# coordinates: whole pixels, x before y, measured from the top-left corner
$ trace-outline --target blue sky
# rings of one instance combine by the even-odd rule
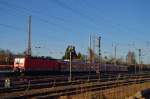
[[[32,48],[33,54],[38,55],[50,55],[56,58],[61,58],[65,50],[68,45],[72,45],[76,46],[76,51],[87,55],[87,50],[89,46],[89,35],[96,36],[96,37],[101,36],[102,38],[102,49],[103,55],[113,55],[113,45],[117,45],[117,57],[125,57],[128,50],[135,51],[138,56],[138,52],[136,49],[140,48],[144,49],[143,52],[145,55],[144,61],[147,62],[149,55],[147,50],[150,50],[149,44],[150,28],[149,30],[150,23],[150,19],[149,21],[150,15],[149,11],[150,9],[150,0],[0,0],[0,35],[1,33],[0,40],[0,48],[5,49],[9,49],[16,53],[23,52],[27,47],[28,20],[28,16],[32,14]],[[36,49],[35,46],[41,46],[41,49]]]

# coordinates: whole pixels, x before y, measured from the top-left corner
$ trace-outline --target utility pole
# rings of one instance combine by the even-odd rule
[[[72,80],[72,58],[73,46],[70,46],[69,48],[70,60],[70,69],[69,82],[73,81]]]
[[[88,81],[90,79],[91,71],[92,58],[92,54],[91,45],[91,34],[89,40],[90,38],[90,42],[88,43],[90,43],[89,56],[89,63],[90,61],[89,66],[89,70]]]
[[[136,62],[134,63],[135,67],[134,66],[135,70],[135,75],[137,71],[136,68]],[[135,60],[136,60],[136,59],[135,58]]]
[[[28,45],[27,56],[31,56],[31,52],[32,54],[31,49],[31,16],[29,16],[29,24],[28,31],[29,29],[28,34],[29,32],[28,37]]]
[[[91,38],[93,38],[93,54],[95,54],[95,35]],[[95,57],[93,55],[92,59],[93,57],[92,61],[93,60],[94,63],[95,61]]]
[[[141,69],[141,63],[142,65],[141,58],[141,49],[138,49],[139,53],[139,73]]]
[[[100,79],[100,72],[101,60],[101,37],[100,35],[98,39],[99,41],[98,47],[99,49],[99,81]]]
[[[114,63],[116,67],[116,52],[117,48],[115,44],[114,50],[115,58]]]
[[[114,59],[112,63],[116,66],[116,62],[117,50],[117,44],[116,43],[112,44],[112,45],[114,53],[113,57],[114,55]]]
[[[71,55],[72,49],[70,49],[70,75],[69,79],[70,83],[72,80],[72,56],[71,58],[72,53]]]

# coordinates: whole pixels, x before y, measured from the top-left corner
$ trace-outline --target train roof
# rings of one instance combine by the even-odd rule
[[[57,60],[59,59],[55,59],[51,57],[39,56],[29,56],[31,57],[27,56],[23,56],[25,57],[17,57],[15,58],[19,58],[32,59],[41,59],[46,60],[44,59],[49,60]]]

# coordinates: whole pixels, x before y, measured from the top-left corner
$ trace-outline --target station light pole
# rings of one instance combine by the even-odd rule
[[[100,79],[100,72],[101,60],[101,37],[100,35],[98,39],[99,41],[98,47],[99,49],[99,81]]]
[[[72,57],[71,51],[72,53],[72,49],[70,47],[70,73],[69,80],[71,83],[72,79],[72,58],[71,55]]]
[[[136,61],[134,64],[135,71],[134,71],[136,75],[137,70],[136,69]]]
[[[92,52],[91,45],[91,34],[90,37],[90,43],[89,41],[90,45],[89,56],[89,69],[88,80],[90,79],[91,71],[92,59],[92,54],[91,50]]]
[[[142,65],[141,58],[141,49],[138,49],[139,53],[139,73],[141,70],[141,63]]]
[[[117,46],[115,44],[114,52],[115,50],[114,54],[115,52],[115,62],[114,60],[115,67],[116,65],[116,54]]]

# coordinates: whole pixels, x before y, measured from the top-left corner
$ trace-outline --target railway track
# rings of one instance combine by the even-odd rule
[[[117,87],[118,85],[120,86],[132,84],[145,82],[150,81],[150,78],[146,78],[142,79],[136,79],[132,80],[134,79],[122,80],[115,81],[99,82],[101,81],[93,82],[86,82],[78,84],[73,84],[71,83],[66,86],[67,85],[59,86],[52,87],[39,89],[34,89],[22,91],[10,93],[9,94],[7,93],[3,93],[3,96],[0,98],[9,98],[13,99],[20,98],[48,98],[55,97],[63,95],[72,94],[76,94],[82,92],[88,91],[101,90],[105,88],[105,89],[108,88]]]
[[[11,88],[7,88],[1,87],[0,90],[0,96],[2,96],[2,98],[34,98],[32,97],[41,98],[50,97],[54,97],[67,94],[72,94],[77,93],[83,91],[101,90],[104,88],[109,88],[114,87],[120,85],[126,85],[130,84],[139,83],[150,81],[150,74],[139,74],[135,75],[128,75],[124,76],[122,75],[111,78],[96,79],[92,79],[88,80],[87,79],[87,77],[80,77],[82,78],[86,78],[86,79],[81,79],[75,80],[71,82],[65,81],[63,77],[57,78],[56,79],[45,77],[42,80],[42,77],[37,77],[36,79],[28,77],[31,79],[29,81],[25,83],[26,82],[15,81],[15,83],[16,85],[9,87]],[[61,78],[62,80],[59,79]],[[58,78],[58,82],[57,80]],[[83,89],[85,90],[82,90]]]
[[[41,85],[45,83],[45,84],[48,83],[51,85],[52,84],[54,85],[55,83],[55,85],[60,82],[66,82],[64,83],[68,82],[68,77],[60,75],[61,76],[36,76],[32,77],[30,76],[26,76],[20,77],[10,78],[10,89],[13,89],[25,86],[29,86],[30,84],[30,86],[35,84],[36,85],[41,84]],[[126,79],[131,78],[129,79],[133,78],[132,79],[139,77],[138,78],[148,77],[150,75],[148,74],[137,74],[135,75],[110,75],[112,76],[108,75],[104,75],[102,76],[100,81],[107,81],[119,79],[121,80],[122,79]],[[88,81],[93,82],[97,80],[98,76],[92,75],[91,75],[89,80],[89,77],[87,75],[85,76],[77,76],[73,77],[73,79],[71,80],[76,81],[84,82],[88,80]],[[1,89],[9,89],[4,87],[5,79],[5,78],[1,79],[0,80],[0,91],[1,93]]]

